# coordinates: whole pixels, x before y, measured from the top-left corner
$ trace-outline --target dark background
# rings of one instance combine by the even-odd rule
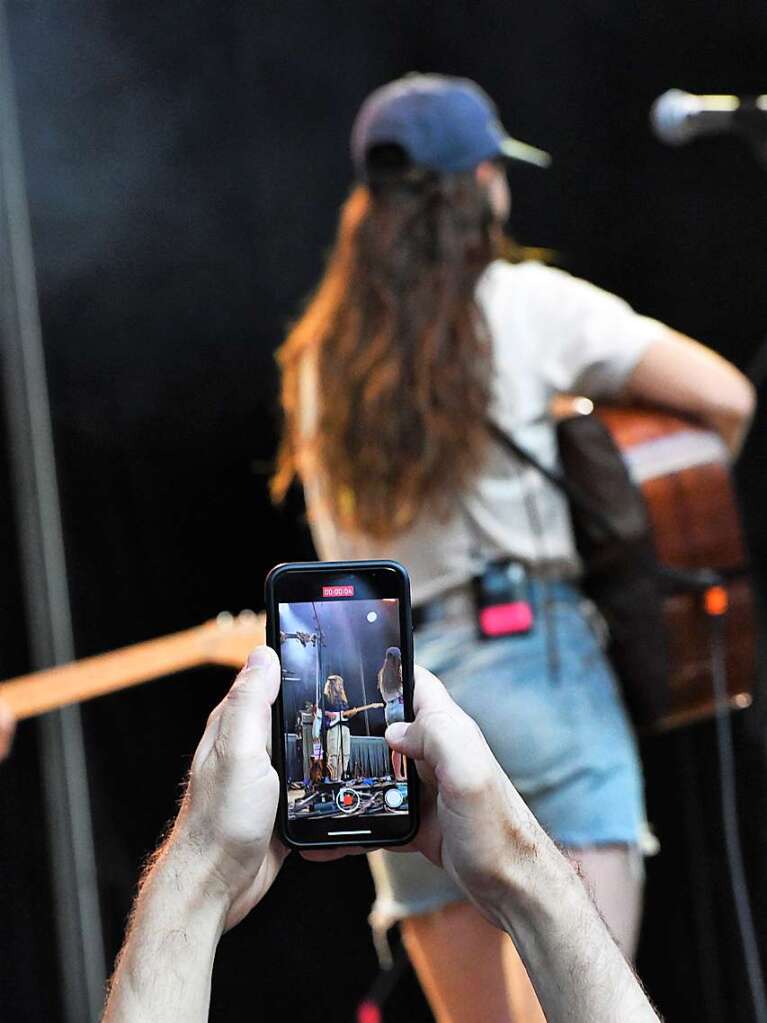
[[[8,3],[79,657],[201,622],[223,608],[260,607],[263,575],[272,562],[312,555],[297,495],[282,512],[269,506],[263,471],[275,448],[276,377],[272,353],[319,274],[351,176],[346,141],[354,113],[370,89],[410,69],[468,74],[495,96],[509,130],[555,154],[551,172],[514,169],[512,230],[520,242],[556,249],[561,263],[747,366],[767,329],[767,174],[740,140],[720,136],[673,151],[653,140],[646,121],[650,102],[671,85],[698,92],[767,92],[767,10],[762,0],[614,3],[607,0],[427,2],[395,0],[271,0],[259,2],[12,0]],[[750,1018],[723,860],[712,729],[703,725],[646,746],[650,810],[664,850],[650,865],[640,971],[670,1021],[744,1021]],[[372,888],[363,860],[317,866],[290,859],[273,890],[251,918],[223,940],[215,969],[213,1020],[240,1020],[255,1007],[287,1018],[348,1020],[377,969],[366,923]],[[102,896],[111,954],[118,946],[139,865],[174,810],[178,787],[209,710],[229,685],[224,669],[192,672],[102,700],[85,709]],[[35,724],[24,724],[0,785],[0,1010],[8,1023],[57,1023],[59,1017]],[[736,722],[744,833],[761,939],[767,938],[764,733],[753,710]],[[5,437],[0,447],[0,676],[16,675],[27,667]],[[738,472],[757,575],[765,575],[765,433],[760,415]],[[429,1019],[414,982],[407,980],[390,1001],[391,1019]]]

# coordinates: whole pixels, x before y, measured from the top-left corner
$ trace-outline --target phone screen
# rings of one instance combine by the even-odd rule
[[[402,756],[390,750],[383,736],[388,724],[412,719],[412,655],[408,581],[403,568],[387,563],[314,564],[310,566],[279,566],[271,586],[271,636],[280,656],[282,675],[278,717],[283,797],[282,817],[287,839],[300,844],[384,843],[406,840],[414,828],[412,768]]]

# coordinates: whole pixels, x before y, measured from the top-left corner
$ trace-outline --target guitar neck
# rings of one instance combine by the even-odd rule
[[[324,713],[331,715],[335,718],[339,715],[353,715],[370,709],[383,707],[383,704],[374,702],[366,705],[347,709],[343,711],[327,711]]]
[[[68,664],[14,678],[0,684],[0,696],[9,706],[17,719],[23,719],[116,691],[206,663],[208,659],[203,646],[198,639],[200,631],[198,627]]]

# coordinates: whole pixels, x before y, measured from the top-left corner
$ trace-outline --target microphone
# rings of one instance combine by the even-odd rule
[[[673,145],[681,145],[700,135],[734,131],[767,137],[767,94],[747,99],[732,95],[694,95],[678,89],[671,89],[656,99],[651,108],[650,121],[656,136],[663,142]]]

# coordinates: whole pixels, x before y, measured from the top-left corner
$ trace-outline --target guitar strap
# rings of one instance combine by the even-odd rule
[[[561,473],[544,465],[531,453],[517,443],[515,439],[491,419],[486,418],[485,425],[488,432],[498,443],[503,448],[516,459],[534,468],[575,506],[594,520],[607,535],[618,539],[619,535],[613,525],[600,508],[583,490]]]
[[[642,495],[631,479],[621,455],[599,418],[586,416],[560,422],[557,435],[563,472],[548,469],[493,422],[487,422],[487,429],[498,442],[516,458],[534,467],[554,486],[568,498],[577,549],[585,568],[580,587],[599,609],[607,623],[610,636],[609,655],[618,676],[634,723],[640,728],[661,718],[669,702],[667,654],[660,573],[655,551],[650,522]]]

